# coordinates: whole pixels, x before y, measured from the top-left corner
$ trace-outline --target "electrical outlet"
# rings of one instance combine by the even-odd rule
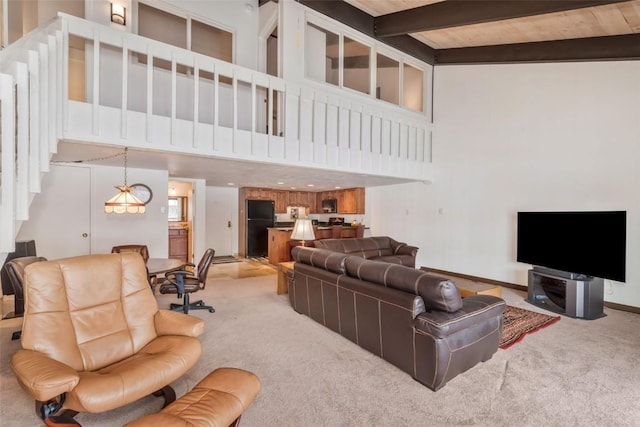
[[[605,294],[609,295],[613,295],[614,291],[612,281],[610,280],[605,279]]]

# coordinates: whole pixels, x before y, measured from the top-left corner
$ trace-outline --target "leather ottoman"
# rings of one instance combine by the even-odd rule
[[[257,376],[250,372],[235,368],[218,368],[202,380],[190,391],[157,413],[144,416],[125,425],[129,427],[189,426],[198,427],[218,427],[237,426],[242,414],[251,404],[260,390],[261,385]]]

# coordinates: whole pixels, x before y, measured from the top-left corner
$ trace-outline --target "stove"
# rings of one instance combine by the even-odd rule
[[[344,217],[329,217],[328,223],[330,224],[328,225],[343,225],[344,223]]]

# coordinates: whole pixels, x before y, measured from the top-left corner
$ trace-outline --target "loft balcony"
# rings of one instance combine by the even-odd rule
[[[48,171],[50,160],[60,141],[85,143],[232,160],[307,167],[330,171],[341,171],[407,180],[428,181],[432,178],[431,151],[432,125],[426,116],[361,94],[312,81],[293,82],[69,15],[60,13],[56,19],[0,51],[0,112],[2,167],[1,205],[3,224],[0,240],[0,253],[12,249],[17,223],[28,218],[28,209],[33,194],[40,191],[41,174]],[[14,224],[5,228],[8,217]]]

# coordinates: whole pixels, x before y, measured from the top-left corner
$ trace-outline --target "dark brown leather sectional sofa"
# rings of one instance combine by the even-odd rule
[[[437,391],[451,379],[482,361],[489,360],[497,350],[502,328],[502,314],[506,305],[502,299],[487,295],[478,295],[463,299],[452,281],[408,267],[316,248],[298,247],[293,249],[295,264],[289,288],[289,296],[292,307],[401,369],[432,390]]]
[[[409,266],[410,267],[415,267],[415,261],[418,248],[395,240],[386,236],[376,236],[372,237],[337,239],[323,239],[314,241],[314,247],[357,256],[367,259],[382,261]]]

